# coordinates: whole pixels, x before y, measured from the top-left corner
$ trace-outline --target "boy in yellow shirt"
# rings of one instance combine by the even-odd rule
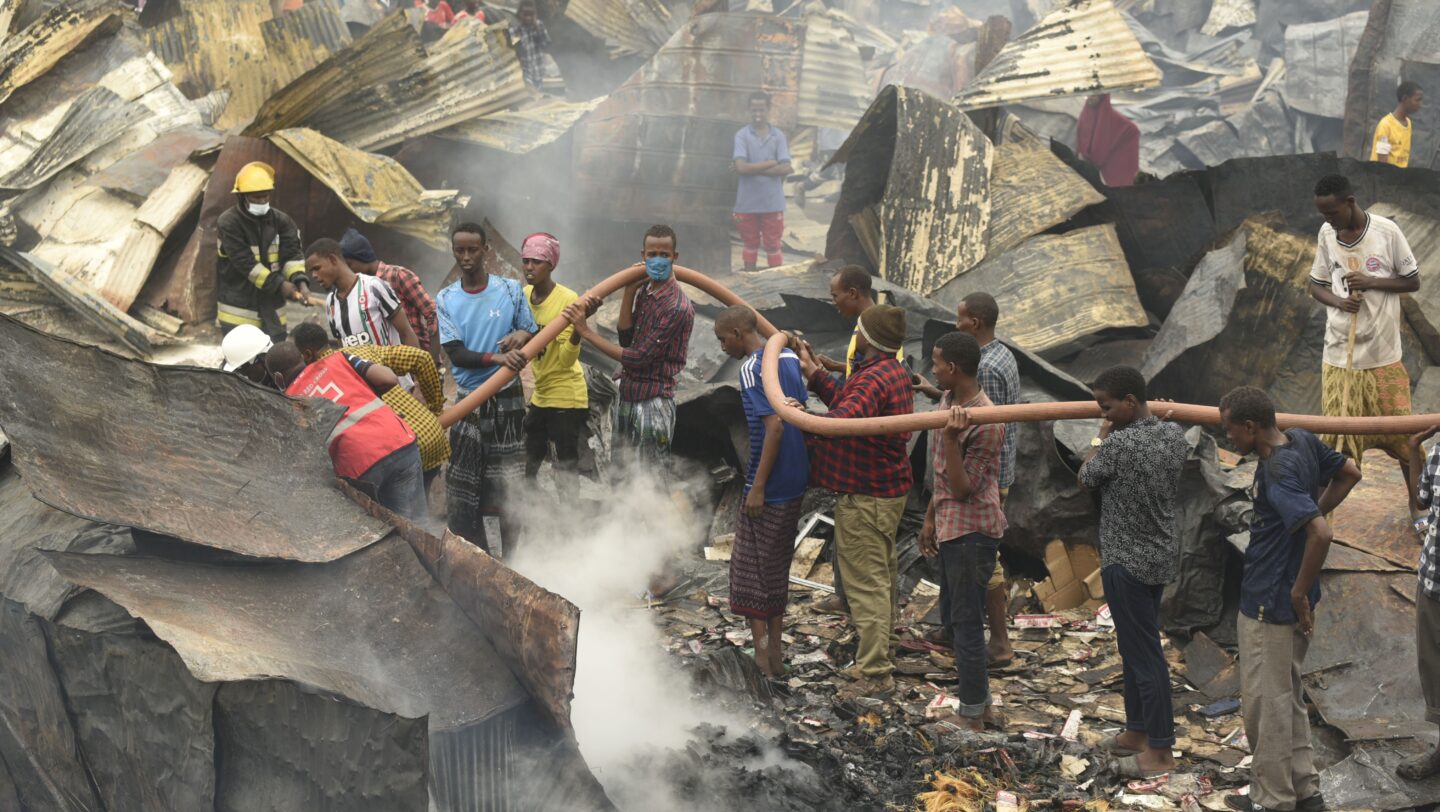
[[[1412,147],[1412,116],[1421,109],[1425,92],[1414,81],[1404,81],[1397,88],[1397,106],[1394,111],[1382,118],[1376,127],[1370,160],[1392,164],[1403,168],[1408,166]]]
[[[575,493],[578,488],[579,447],[585,435],[588,413],[588,390],[579,358],[581,337],[571,326],[561,332],[530,365],[534,376],[534,391],[524,419],[527,478],[534,479],[554,444],[557,494]],[[542,328],[553,319],[562,317],[565,308],[579,297],[576,292],[553,281],[552,274],[560,256],[559,240],[547,233],[534,233],[523,241],[521,255],[525,282],[524,293],[537,325]]]

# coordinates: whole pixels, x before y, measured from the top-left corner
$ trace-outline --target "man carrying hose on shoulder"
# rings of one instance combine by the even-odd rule
[[[1351,184],[1345,176],[1331,175],[1321,178],[1314,189],[1316,207],[1325,220],[1319,231],[1316,255],[1310,272],[1310,294],[1328,308],[1322,373],[1323,413],[1328,416],[1391,416],[1411,414],[1410,381],[1402,360],[1400,332],[1401,294],[1419,291],[1418,263],[1401,230],[1393,221],[1366,211],[1357,204]],[[1402,435],[1336,437],[1326,435],[1320,439],[1360,463],[1365,449],[1376,446],[1401,463],[1402,473],[1409,479],[1407,438]]]

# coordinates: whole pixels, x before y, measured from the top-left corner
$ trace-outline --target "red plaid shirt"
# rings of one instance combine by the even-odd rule
[[[913,478],[906,451],[910,434],[905,433],[877,436],[831,438],[812,436],[811,485],[844,494],[858,494],[889,498],[906,495],[912,486]],[[857,360],[852,373],[842,384],[820,369],[809,378],[810,389],[830,407],[826,417],[847,418],[910,414],[913,410],[913,393],[910,373],[895,357],[882,355],[871,359]]]
[[[619,345],[624,348],[619,374],[619,398],[626,402],[636,402],[660,398],[674,398],[677,378],[685,363],[694,322],[694,306],[673,278],[654,288],[647,284],[635,296],[632,329],[619,331]]]
[[[401,266],[391,265],[382,262],[378,264],[376,276],[389,284],[401,301],[406,317],[419,340],[420,347],[428,352],[432,352],[431,337],[437,325],[436,306],[434,301],[425,289],[419,277],[412,271]]]
[[[934,475],[932,503],[934,507],[936,537],[939,542],[952,541],[975,532],[997,539],[1002,538],[1008,525],[1001,506],[998,479],[1005,434],[1004,424],[971,425],[959,434],[958,440],[964,467],[971,485],[971,494],[965,499],[958,499],[950,488],[944,450],[944,428],[931,429],[929,440]],[[982,389],[976,396],[961,405],[967,408],[993,406],[992,402]],[[940,409],[949,410],[953,395],[947,391],[940,403]]]

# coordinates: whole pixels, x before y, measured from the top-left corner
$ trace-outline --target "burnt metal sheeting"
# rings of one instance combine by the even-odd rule
[[[565,7],[565,16],[591,34],[603,40],[609,49],[611,57],[632,56],[649,57],[663,46],[683,20],[675,17],[661,0],[571,0]]]
[[[965,114],[945,102],[914,89],[892,86],[884,89],[832,160],[847,163],[847,173],[827,244],[827,255],[837,258],[856,258],[856,243],[882,277],[922,295],[932,294],[957,275],[977,265],[985,256],[984,237],[991,223],[990,178],[993,150],[988,139]]]
[[[1257,18],[1255,0],[1214,0],[1207,19],[1201,29],[1201,33],[1213,37],[1227,28],[1235,28],[1253,25]]]
[[[571,130],[577,121],[600,104],[600,99],[584,102],[569,102],[559,99],[545,99],[532,106],[490,114],[464,122],[435,133],[442,138],[477,144],[513,154],[523,155],[555,141]]]
[[[14,444],[14,459],[36,497],[67,512],[100,521],[145,529],[194,543],[256,557],[328,562],[381,539],[388,528],[365,514],[333,487],[333,466],[326,450],[328,434],[342,413],[338,407],[319,399],[290,399],[219,370],[156,366],[44,334],[5,316],[0,319],[0,378],[8,383],[0,394],[0,425]]]
[[[1008,338],[1030,351],[1040,353],[1059,348],[1107,328],[1144,327],[1149,323],[1136,295],[1135,285],[1112,224],[1075,230],[1061,235],[1037,235],[1006,254],[988,260],[942,287],[932,298],[953,308],[970,291],[987,291],[994,295],[1005,317],[1002,327]]]
[[[820,126],[848,130],[855,126],[867,109],[872,95],[872,86],[867,77],[858,46],[848,30],[825,15],[806,16],[799,86],[797,118],[807,126]]]
[[[959,108],[969,110],[1066,95],[1082,95],[1159,86],[1161,74],[1111,0],[1071,0],[1005,46],[990,64],[957,94],[954,101]]]
[[[56,675],[73,716],[77,740],[106,810],[198,810],[214,808],[216,759],[212,715],[217,686],[193,678],[177,654],[116,605],[89,591],[82,598],[67,605],[65,614],[48,628]]]
[[[61,548],[94,524],[48,506],[33,497],[10,463],[0,463],[0,595],[24,606],[32,613],[46,620],[54,619],[64,601],[76,590],[70,583],[59,577],[40,552],[40,548]]]
[[[581,204],[614,213],[612,218],[630,222],[661,221],[712,226],[727,221],[734,205],[735,179],[731,167],[734,134],[748,121],[747,99],[757,89],[772,94],[772,124],[793,136],[797,126],[819,123],[805,120],[805,112],[827,112],[809,103],[811,84],[804,84],[804,22],[766,15],[708,13],[689,20],[649,61],[576,126],[575,161]],[[840,70],[829,56],[813,76],[821,79]],[[850,97],[859,91],[846,85],[844,110],[852,110]]]
[[[215,703],[215,740],[222,757],[217,760],[215,812],[247,812],[258,810],[352,810],[356,812],[426,812],[429,808],[427,784],[429,752],[426,720],[405,718],[321,695],[281,679],[225,684],[219,687]]]
[[[995,147],[989,190],[991,213],[986,245],[986,256],[997,256],[1017,246],[1030,237],[1069,220],[1084,208],[1104,202],[1106,198],[1053,154],[1048,143],[1032,135],[1024,134],[1016,140],[1003,142]]]
[[[431,730],[450,730],[484,720],[526,701],[527,695],[485,636],[421,565],[411,547],[394,536],[344,558],[322,564],[283,563],[221,566],[151,558],[49,553],[52,564],[66,578],[102,593],[142,620],[181,655],[190,671],[203,682],[234,682],[279,677],[390,714],[411,718],[428,717]]]
[[[1330,523],[1336,542],[1368,553],[1412,572],[1418,570],[1420,553],[1408,510],[1407,488],[1399,464],[1378,450],[1372,450],[1363,457],[1362,464],[1364,477],[1347,499],[1332,514]]]
[[[162,340],[162,335],[130,316],[96,294],[73,276],[56,268],[38,257],[0,246],[0,265],[19,269],[89,323],[141,357],[148,357],[156,343]],[[6,362],[0,362],[1,369]]]
[[[1217,402],[1228,390],[1241,385],[1269,386],[1286,366],[1286,356],[1302,337],[1315,307],[1307,288],[1315,242],[1285,229],[1283,222],[1272,218],[1252,217],[1228,245],[1208,254],[1192,276],[1148,353],[1141,370],[1156,387],[1178,399],[1198,398],[1192,402]],[[1319,376],[1318,363],[1312,370],[1303,370]]]
[[[372,515],[394,525],[402,538],[410,545],[426,570],[477,627],[488,631],[495,646],[556,728],[567,732],[571,730],[570,714],[578,640],[579,608],[513,571],[474,545],[446,530],[440,539],[386,509],[345,484],[344,491]]]
[[[349,32],[341,18],[337,0],[313,0],[274,19],[270,0],[188,0],[177,15],[144,32],[152,49],[172,68],[177,83],[197,96],[223,88],[229,91],[229,101],[217,124],[224,130],[248,123],[270,95],[350,42]]]
[[[1440,219],[1416,212],[1404,206],[1383,202],[1378,202],[1368,206],[1367,211],[1391,219],[1399,226],[1421,267],[1436,267],[1440,262]],[[1440,286],[1422,285],[1419,291],[1404,296],[1406,316],[1413,328],[1424,337],[1440,338]]]
[[[1288,26],[1285,30],[1285,82],[1283,95],[1287,106],[1304,113],[1331,118],[1343,118],[1348,81],[1348,66],[1355,53],[1368,16],[1367,12],[1356,12],[1331,21]]]
[[[1320,788],[1329,809],[1365,809],[1383,812],[1421,808],[1440,797],[1440,775],[1416,782],[1399,777],[1395,770],[1402,762],[1425,753],[1428,748],[1422,738],[1407,747],[1397,747],[1394,743],[1358,744],[1350,749],[1350,756],[1320,772]]]
[[[22,163],[14,165],[0,177],[0,190],[23,190],[37,186],[116,137],[141,119],[147,111],[140,105],[128,103],[107,87],[96,87],[87,91],[70,104],[50,135],[29,154]]]
[[[7,767],[16,787],[21,809],[59,810],[63,812],[89,812],[103,808],[95,795],[79,752],[75,735],[58,682],[54,677],[42,622],[9,598],[0,597],[0,662],[4,662],[4,678],[0,680],[0,761]]]
[[[184,162],[175,167],[160,186],[137,209],[133,220],[121,229],[122,241],[102,279],[91,278],[91,284],[101,296],[122,311],[128,311],[144,285],[161,251],[163,244],[180,222],[198,206],[210,173],[191,162]],[[44,257],[46,253],[37,246],[37,255]]]
[[[1303,665],[1307,692],[1327,723],[1342,730],[1351,739],[1390,739],[1430,733],[1434,726],[1426,722],[1416,662],[1414,606],[1410,598],[1417,583],[1414,573],[1330,572],[1322,573],[1322,598],[1315,608],[1315,633]],[[1396,667],[1376,668],[1380,663],[1392,663]]]
[[[504,43],[500,32],[470,24],[455,26],[427,54],[414,28],[397,11],[360,38],[272,95],[243,134],[259,137],[292,127],[308,127],[357,149],[376,150],[506,108],[529,97],[515,50]]]
[[[22,30],[7,37],[0,31],[0,104],[4,103],[16,90],[43,75],[98,29],[110,22],[119,10],[119,6],[107,0],[75,0],[68,3],[54,5],[39,19]]]
[[[366,223],[373,223],[410,235],[443,252],[450,248],[450,233],[455,221],[454,210],[464,206],[468,199],[455,190],[427,190],[393,158],[355,149],[309,129],[297,128],[274,132],[268,137],[314,177],[334,192],[349,210]]]

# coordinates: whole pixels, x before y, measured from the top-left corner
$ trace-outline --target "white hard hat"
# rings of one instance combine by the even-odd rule
[[[223,338],[221,348],[225,361],[222,367],[224,371],[232,372],[249,363],[272,348],[273,342],[259,327],[245,324],[234,327]]]

